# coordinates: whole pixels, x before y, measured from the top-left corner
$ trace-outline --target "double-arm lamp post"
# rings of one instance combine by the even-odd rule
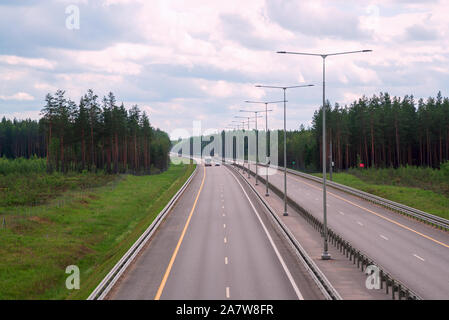
[[[266,134],[266,183],[266,196],[269,196],[268,177],[268,172],[270,164],[269,158],[268,155],[268,141],[269,137],[268,130],[268,112],[274,110],[268,110],[268,104],[272,104],[284,102],[282,101],[271,101],[267,102],[257,101],[248,101],[248,100],[244,102],[246,103],[261,104],[265,104],[265,114]],[[257,178],[256,181],[257,183]]]
[[[255,119],[251,119],[250,115],[245,117],[241,116],[235,116],[235,118],[242,118],[247,119],[248,127],[248,133],[249,131],[249,125],[250,121],[255,121],[255,125],[256,131],[257,133],[257,118],[261,118],[260,117],[256,115]],[[247,145],[248,150],[247,157],[248,157],[247,161],[248,165],[248,179],[250,179],[250,159],[249,154],[250,156],[249,147],[249,140],[248,141],[248,147]],[[257,172],[256,174],[256,186],[257,184]],[[256,172],[257,170],[257,159],[256,161]],[[256,150],[257,148],[257,140],[256,142]],[[248,138],[249,139],[249,136]],[[257,158],[257,155],[256,156]]]
[[[238,116],[234,116],[234,118],[242,118],[247,119],[247,129],[249,132],[249,129],[250,117],[244,117]],[[248,173],[248,179],[250,179],[250,171],[249,154],[249,148],[248,151]],[[244,121],[243,119],[242,124],[243,124],[242,129],[244,130],[245,119]],[[243,153],[243,168],[244,166],[244,155]]]
[[[322,123],[323,131],[323,136],[322,141],[323,147],[322,151],[323,175],[323,235],[324,241],[322,257],[323,260],[329,260],[331,257],[328,251],[328,239],[327,220],[326,187],[326,164],[327,160],[326,151],[326,139],[325,116],[325,61],[328,56],[344,55],[346,54],[361,53],[372,52],[372,50],[360,50],[356,51],[351,51],[332,53],[327,53],[323,54],[315,53],[293,52],[283,51],[279,51],[276,53],[285,54],[303,55],[310,56],[317,56],[322,58],[323,64],[323,94],[322,111],[323,125]]]
[[[256,187],[258,184],[258,157],[259,153],[258,142],[258,133],[257,122],[257,118],[259,118],[258,114],[262,112],[265,112],[266,116],[266,128],[267,126],[267,115],[268,111],[272,111],[274,110],[269,110],[265,109],[267,110],[258,110],[254,111],[250,110],[240,110],[240,112],[245,112],[254,113],[256,121],[256,163],[255,182]]]
[[[283,101],[284,105],[284,211],[283,215],[288,217],[287,206],[287,187],[286,166],[286,133],[286,90],[289,89],[307,87],[315,86],[311,84],[308,85],[290,86],[272,86],[260,85],[256,85],[256,87],[263,88],[267,88],[282,89],[283,91],[284,97]]]

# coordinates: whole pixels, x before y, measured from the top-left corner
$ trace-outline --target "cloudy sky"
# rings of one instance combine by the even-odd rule
[[[361,96],[386,91],[393,95],[413,94],[417,97],[433,96],[440,90],[447,97],[449,80],[449,44],[448,1],[392,0],[377,1],[235,0],[220,1],[206,0],[172,1],[168,0],[85,0],[81,1],[1,0],[0,8],[0,116],[37,119],[46,93],[62,89],[76,102],[90,87],[101,97],[111,91],[127,106],[137,104],[149,114],[152,124],[170,133],[179,128],[191,130],[192,121],[200,120],[203,128],[222,128],[230,123],[241,108],[261,108],[244,104],[244,100],[282,100],[282,91],[255,88],[254,84],[283,85],[316,84],[312,87],[288,91],[288,129],[298,128],[300,124],[308,125],[321,100],[321,58],[275,54],[276,50],[326,52],[372,49],[372,53],[333,57],[327,60],[327,97],[331,102],[348,103]],[[270,115],[269,122],[272,128],[282,128],[282,105],[278,105]],[[79,30],[75,24],[71,4],[79,9]]]

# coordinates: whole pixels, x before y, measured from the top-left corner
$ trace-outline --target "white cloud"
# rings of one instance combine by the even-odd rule
[[[34,108],[38,108],[31,98],[42,101],[46,92],[62,89],[75,101],[91,87],[100,97],[111,90],[128,105],[136,103],[149,113],[152,124],[168,131],[181,127],[191,128],[193,119],[201,119],[206,127],[223,126],[230,122],[245,100],[281,100],[281,91],[255,88],[254,84],[289,85],[312,82],[317,87],[288,93],[288,127],[298,128],[300,123],[309,123],[314,111],[321,103],[321,58],[277,55],[276,50],[324,52],[366,49],[373,49],[374,53],[333,57],[327,60],[327,97],[331,102],[348,103],[364,94],[386,91],[396,94],[417,92],[425,96],[433,95],[438,88],[448,88],[449,27],[447,23],[448,1],[396,1],[390,0],[371,2],[332,0],[302,1],[259,0],[249,1],[232,0],[219,2],[206,0],[178,1],[156,0],[152,1],[106,0],[95,2],[84,0],[80,2],[82,20],[88,13],[84,10],[91,8],[97,14],[105,13],[109,17],[117,17],[117,20],[100,19],[81,24],[81,33],[71,33],[74,38],[64,38],[63,42],[36,36],[47,27],[18,20],[25,37],[39,39],[39,45],[23,52],[10,43],[9,55],[0,55],[0,75],[4,81],[0,85],[1,98],[13,107],[15,102]],[[282,106],[272,106],[276,109],[270,116],[269,124],[274,127],[282,126]],[[114,27],[122,26],[123,21],[131,21],[136,28],[119,28],[124,33],[116,36]],[[84,42],[75,36],[86,33],[86,42],[101,42],[98,46],[81,47]],[[27,18],[33,16],[33,5],[29,6]],[[46,10],[45,4],[38,4],[40,13]]]
[[[34,97],[27,93],[23,92],[19,92],[12,95],[0,95],[0,99],[3,100],[8,100],[25,101],[33,101],[34,99]]]
[[[55,65],[55,63],[43,58],[28,58],[16,56],[6,55],[0,55],[0,62],[5,63],[9,65],[14,65],[31,67],[49,69],[54,69]]]

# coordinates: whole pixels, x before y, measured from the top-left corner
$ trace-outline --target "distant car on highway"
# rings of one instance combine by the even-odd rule
[[[212,161],[211,157],[205,157],[205,166],[212,166]]]

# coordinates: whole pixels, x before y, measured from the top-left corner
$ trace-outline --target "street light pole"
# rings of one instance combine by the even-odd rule
[[[232,140],[232,156],[234,165],[236,164],[237,160],[237,150],[234,149],[234,144]],[[239,131],[238,125],[237,127],[237,131]],[[235,127],[234,126],[233,131],[235,131]]]
[[[327,56],[323,55],[323,92],[322,113],[323,121],[322,125],[323,145],[322,151],[323,157],[323,200],[323,236],[324,240],[322,258],[324,260],[329,260],[331,257],[328,251],[327,220],[327,202],[326,195],[327,197],[326,186],[326,164],[327,160],[326,153],[326,128],[325,105],[325,60]]]
[[[286,166],[287,162],[286,157],[286,101],[286,90],[288,89],[306,87],[310,87],[315,85],[310,84],[308,85],[292,86],[284,87],[278,86],[274,86],[256,85],[256,87],[265,88],[269,88],[282,89],[284,94],[284,100],[283,98],[284,106],[284,211],[283,215],[288,217],[287,206],[287,183]]]
[[[258,126],[257,119],[261,117],[257,115],[259,114],[258,113],[263,111],[255,111],[243,110],[238,111],[241,112],[253,112],[255,115],[254,122],[255,120],[256,139],[256,163],[255,182],[256,187],[258,184],[258,129],[257,124]],[[248,152],[248,162],[249,160],[249,150]],[[248,145],[248,151],[249,149],[249,144]],[[249,140],[247,141],[249,142]]]
[[[283,150],[284,156],[284,214],[282,215],[286,216],[288,215],[287,208],[287,186],[286,167],[287,163],[286,154],[286,108],[286,88],[283,88],[284,100],[283,98],[284,106],[283,114],[284,116],[284,146]]]
[[[247,99],[246,103],[252,103],[265,104],[265,112],[266,132],[266,192],[265,196],[269,196],[269,181],[268,172],[270,164],[269,158],[268,155],[268,142],[269,138],[268,133],[268,112],[274,111],[272,110],[268,110],[268,104],[271,104],[283,102],[284,101],[273,101],[269,102],[255,101],[248,101]]]
[[[250,170],[249,153],[249,140],[248,138],[247,155],[248,170],[248,174],[247,178],[250,179]],[[235,118],[243,118],[247,119],[248,129],[248,134],[249,132],[249,127],[250,121],[250,117],[247,117],[235,116]],[[245,122],[244,120],[243,123]],[[256,125],[257,127],[257,124]]]
[[[245,125],[245,121],[241,121],[233,120],[231,121],[234,122],[240,123],[236,126],[238,126],[238,130],[240,129],[240,125],[239,124],[243,125],[242,126],[242,132],[244,129]],[[244,155],[243,153],[242,166],[242,173],[244,173]],[[244,117],[240,117],[238,118],[242,118]]]
[[[257,116],[257,112],[255,112],[255,127],[256,133],[255,131],[256,137],[256,165],[255,184],[257,187],[258,183],[258,132],[257,123],[258,125]]]
[[[268,160],[268,155],[267,157],[268,151],[268,120],[267,122],[268,108],[267,110],[268,103],[265,103],[265,112],[266,118],[265,116],[266,128],[266,142],[265,140],[266,147],[265,145],[266,160]],[[266,196],[268,196],[268,175],[269,161],[265,161],[267,162],[266,173]]]
[[[327,215],[326,190],[326,165],[327,161],[326,150],[326,139],[325,116],[325,61],[328,56],[341,55],[356,53],[361,53],[372,52],[372,50],[360,50],[356,51],[351,51],[334,53],[322,54],[311,53],[295,52],[279,51],[276,53],[285,54],[305,55],[310,56],[318,56],[322,57],[323,61],[323,102],[322,106],[323,128],[323,146],[322,150],[323,178],[323,234],[324,242],[323,247],[322,260],[329,260],[331,257],[328,251],[328,238]]]

